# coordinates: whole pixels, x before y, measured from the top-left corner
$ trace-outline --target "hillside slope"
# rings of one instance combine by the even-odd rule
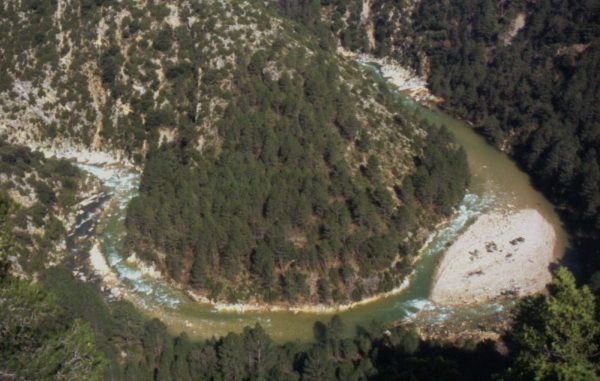
[[[600,119],[597,111],[600,104],[600,7],[597,1],[452,1],[389,1],[383,0],[347,2],[331,0],[309,13],[310,7],[301,1],[284,1],[291,17],[333,32],[345,48],[391,58],[426,77],[434,94],[446,100],[441,107],[469,121],[496,146],[509,153],[527,170],[545,193],[562,211],[579,249],[588,264],[586,270],[589,276],[600,268],[600,162]]]
[[[78,205],[99,190],[99,183],[94,179],[86,175],[68,161],[55,159],[47,159],[40,153],[30,151],[27,147],[8,144],[0,138],[0,196],[11,199],[13,206],[7,224],[10,228],[14,249],[8,258],[12,263],[12,271],[23,276],[36,275],[45,269],[63,262],[68,257],[67,234],[71,232],[75,226]]]

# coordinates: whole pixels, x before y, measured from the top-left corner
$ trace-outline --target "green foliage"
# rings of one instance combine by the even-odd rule
[[[37,120],[42,136],[120,149],[145,168],[140,197],[131,203],[127,216],[128,247],[157,262],[173,279],[189,284],[216,298],[306,302],[348,301],[397,285],[406,273],[391,267],[398,255],[405,257],[416,242],[404,243],[401,238],[414,227],[432,223],[440,213],[432,201],[411,219],[402,218],[398,207],[402,202],[392,190],[412,164],[396,152],[392,161],[403,162],[379,170],[370,164],[361,171],[357,168],[370,157],[392,155],[368,136],[384,129],[391,140],[403,140],[402,134],[417,145],[423,138],[409,134],[406,125],[392,119],[393,101],[353,76],[357,69],[344,65],[334,53],[333,31],[321,17],[323,6],[334,7],[333,17],[340,23],[349,9],[352,24],[359,22],[360,1],[289,1],[257,3],[249,7],[238,1],[215,2],[206,7],[196,2],[176,3],[84,0],[62,4],[54,1],[10,3],[0,10],[2,30],[8,30],[0,38],[10,72],[1,82],[30,81],[37,94],[15,106],[36,107],[33,100],[48,95],[44,110],[53,123]],[[20,227],[27,227],[29,214],[36,226],[50,226],[47,242],[62,233],[53,216],[55,207],[75,203],[76,181],[36,184],[40,203],[19,214]],[[297,24],[285,20],[275,35],[270,32],[278,22],[278,10],[302,22]],[[360,97],[372,97],[385,106],[381,113],[363,103]],[[345,281],[327,285],[330,270],[345,272]],[[351,44],[364,44],[366,35],[357,30]],[[449,203],[456,198],[435,193],[439,200]],[[182,23],[176,27],[168,17],[178,17]],[[23,47],[31,47],[31,54],[23,54]],[[366,287],[363,278],[375,277]],[[317,296],[316,278],[322,279]],[[433,169],[422,177],[438,174]],[[19,162],[18,152],[10,159]],[[102,130],[94,136],[99,122]],[[394,141],[378,142],[394,146]]]
[[[157,50],[164,52],[168,51],[171,48],[173,36],[173,33],[171,28],[167,26],[160,31],[157,36],[153,43],[153,47]]]
[[[101,294],[97,292],[93,285],[79,283],[68,270],[58,267],[54,267],[45,271],[41,279],[46,289],[56,296],[58,303],[61,307],[68,315],[85,321],[98,332],[109,332],[114,323],[110,315],[110,312]],[[103,344],[106,338],[101,335],[97,335],[98,343]]]
[[[389,269],[393,259],[410,251],[401,238],[424,221],[447,213],[460,200],[467,180],[466,159],[445,131],[430,127],[414,164],[415,169],[392,194],[387,188],[368,132],[378,127],[353,113],[358,95],[339,79],[339,69],[326,51],[334,47],[333,34],[348,49],[369,51],[361,1],[278,1],[282,13],[301,22],[285,28],[316,40],[321,51],[309,59],[284,36],[260,52],[251,51],[251,37],[215,33],[214,25],[230,23],[225,10],[238,14],[240,2],[193,3],[179,9],[182,20],[200,19],[172,30],[163,20],[171,11],[163,2],[151,2],[138,9],[131,1],[88,0],[64,2],[34,0],[4,3],[0,10],[2,61],[0,91],[10,90],[15,79],[40,82],[67,52],[73,57],[68,76],[59,71],[48,81],[61,84],[57,95],[70,110],[91,109],[86,64],[92,62],[110,96],[102,112],[103,138],[131,153],[145,166],[140,197],[132,202],[128,215],[129,245],[150,258],[158,259],[155,249],[169,253],[163,266],[177,279],[206,290],[214,297],[243,295],[257,283],[266,300],[339,302],[393,287],[407,270],[407,261]],[[589,238],[592,249],[600,220],[597,102],[598,10],[593,1],[420,1],[416,7],[413,34],[397,39],[395,16],[409,2],[376,0],[371,2],[376,54],[393,54],[397,46],[407,50],[404,59],[418,66],[423,52],[428,56],[432,89],[447,100],[448,107],[475,122],[493,142],[513,149],[516,156],[556,200],[564,200],[579,224],[577,238]],[[470,352],[421,342],[413,331],[398,327],[382,334],[381,329],[360,329],[354,338],[342,339],[343,324],[338,317],[318,327],[317,343],[275,345],[260,326],[203,342],[192,342],[184,336],[172,337],[158,320],[146,321],[129,302],[106,302],[92,285],[79,283],[66,269],[46,269],[39,278],[56,297],[8,274],[8,263],[1,259],[0,270],[0,377],[39,379],[218,380],[222,379],[259,380],[340,379],[483,380],[503,370],[505,359],[485,347]],[[515,364],[506,377],[552,379],[597,379],[597,327],[592,296],[561,269],[548,297],[533,298],[523,304],[514,335]],[[46,228],[46,239],[53,240],[64,234],[53,213],[74,203],[80,174],[64,161],[47,161],[25,149],[0,143],[0,174],[21,179],[34,168],[41,181],[29,184],[40,201],[30,208],[18,209],[2,195],[0,199],[0,258],[30,236],[11,237],[11,223],[25,228],[29,220]],[[59,123],[44,128],[50,137],[74,136],[89,144],[95,113],[87,113],[83,124],[75,112],[63,111]],[[528,11],[527,25],[507,47],[500,40],[516,11]],[[200,153],[194,143],[207,138],[199,129],[219,119],[217,143]],[[101,17],[107,20],[106,48],[91,47]],[[365,166],[359,170],[350,166],[346,154],[356,148]],[[381,278],[378,286],[366,290],[360,278],[375,274]],[[173,127],[175,142],[161,145],[158,133]],[[111,118],[118,102],[132,107],[129,115]],[[268,10],[256,3],[255,18],[269,21]],[[557,53],[576,44],[586,45],[584,52]],[[121,11],[129,15],[119,27],[111,15]],[[59,29],[69,41],[57,52]],[[316,278],[317,295],[308,295],[309,283]],[[230,63],[226,57],[233,49],[241,53]],[[104,374],[99,349],[109,360]],[[217,37],[230,38],[232,46],[222,45]],[[223,69],[214,69],[215,58],[222,59]],[[124,53],[118,29],[130,50]],[[258,22],[256,30],[265,30],[265,21]],[[148,158],[139,155],[148,146]],[[133,89],[141,83],[145,92]]]
[[[60,219],[61,214],[67,214],[72,206],[77,203],[77,196],[83,177],[77,168],[66,160],[52,159],[46,159],[41,153],[33,152],[25,147],[10,144],[0,139],[0,170],[6,177],[0,184],[0,195],[7,191],[18,192],[23,196],[30,197],[34,203],[30,206],[10,207],[11,212],[7,222],[19,228],[24,231],[12,237],[14,245],[18,252],[19,263],[25,271],[37,271],[44,267],[44,263],[50,250],[54,244],[64,237],[65,229]],[[42,235],[31,235],[26,232],[30,223],[44,231]]]
[[[365,14],[361,2],[334,1],[321,1],[319,22],[326,24],[343,46],[354,51],[363,51],[393,58],[427,76],[432,91],[444,98],[443,107],[470,121],[494,144],[511,153],[530,174],[551,200],[560,206],[573,228],[578,245],[586,255],[590,275],[600,268],[598,233],[600,229],[600,158],[597,153],[600,122],[595,107],[599,98],[599,19],[600,9],[596,1],[517,1],[499,2],[474,0],[441,2],[434,0],[419,1],[413,10],[407,1],[376,0],[371,2],[369,11]],[[311,5],[305,1],[280,1],[283,14],[304,23]],[[374,47],[361,42],[372,24],[374,28]],[[519,14],[526,17],[524,27],[516,31],[512,30]]]
[[[101,78],[104,84],[112,88],[115,86],[117,78],[119,74],[120,67],[120,63],[121,59],[119,49],[116,47],[112,47],[103,53],[100,59]]]
[[[104,368],[104,358],[96,347],[93,333],[88,324],[70,318],[66,319],[63,312],[58,306],[54,297],[36,285],[16,278],[6,273],[5,259],[7,240],[3,238],[0,256],[0,376],[7,379],[66,380],[82,379],[99,380]],[[0,206],[0,231],[4,232],[3,237],[9,234],[6,230],[8,208],[6,208],[7,199],[3,197]]]
[[[142,342],[131,341],[126,346],[128,357],[119,359],[119,370],[113,373],[112,379],[131,379],[124,374],[137,375],[136,380],[251,380],[379,380],[398,379],[433,380],[488,380],[493,373],[503,369],[505,362],[489,345],[483,345],[473,352],[422,343],[414,331],[407,328],[393,328],[382,335],[379,328],[367,329],[359,327],[357,336],[351,339],[342,339],[340,333],[344,324],[336,317],[326,324],[318,323],[323,329],[324,341],[304,344],[275,344],[259,325],[245,328],[242,333],[230,333],[226,336],[201,342],[191,342],[185,335],[173,337],[168,334],[164,326],[156,320],[145,323]]]
[[[600,332],[600,324],[596,319],[596,304],[594,296],[587,287],[577,288],[573,275],[566,269],[562,267],[557,270],[554,279],[550,286],[549,296],[539,296],[528,298],[521,303],[514,328],[511,334],[511,341],[516,352],[514,367],[508,373],[507,378],[546,380],[598,380],[600,369],[594,359],[597,355]]]
[[[248,297],[265,300],[309,301],[319,298],[306,281],[311,273],[319,273],[321,279],[320,298],[326,303],[333,288],[342,299],[356,299],[377,291],[379,287],[365,289],[356,275],[367,276],[388,270],[398,254],[404,254],[400,239],[412,226],[398,213],[397,200],[384,184],[382,172],[374,155],[370,155],[362,172],[356,172],[349,166],[343,150],[354,145],[354,141],[365,127],[351,110],[357,100],[340,77],[338,67],[324,55],[307,59],[295,50],[284,52],[274,49],[256,51],[241,69],[234,72],[237,95],[228,105],[217,125],[222,140],[218,155],[200,154],[188,142],[196,139],[193,131],[186,131],[175,143],[151,145],[146,159],[139,197],[130,204],[127,215],[128,245],[155,262],[160,251],[169,253],[163,264],[173,278],[183,280],[216,296],[219,282],[225,286],[219,297],[233,300]],[[423,157],[424,165],[417,190],[429,191],[428,198],[422,197],[427,215],[446,213],[459,201],[464,189],[467,170],[465,155],[453,147],[451,135],[432,129]],[[330,270],[341,263],[357,263],[345,284],[324,285]],[[288,71],[275,80],[263,72],[266,62],[284,62]],[[174,79],[191,76],[193,70],[178,65],[168,70],[166,75]],[[150,111],[145,123],[152,128],[171,123],[160,119],[156,111]],[[393,269],[388,273],[387,288],[398,283],[403,275]],[[212,80],[206,83],[214,69],[202,74],[208,91],[212,91]],[[435,179],[443,175],[445,180],[432,190]],[[259,283],[261,287],[252,287],[252,283]],[[256,290],[249,295],[247,289]]]
[[[35,191],[40,202],[45,205],[50,206],[56,201],[56,196],[53,190],[46,183],[42,182],[38,182],[35,187]]]
[[[428,0],[419,2],[414,14],[412,28],[394,30],[395,18],[386,19],[381,17],[394,9],[389,4],[373,11],[387,31],[378,38],[380,54],[393,56],[416,67],[419,71],[428,71],[431,90],[445,99],[443,107],[470,121],[494,144],[512,153],[551,200],[559,206],[570,225],[580,251],[584,253],[589,275],[600,269],[599,243],[600,231],[600,158],[596,150],[600,145],[600,120],[595,106],[600,98],[598,67],[600,60],[598,3],[593,1],[529,2],[454,1],[444,2]],[[525,26],[513,37],[508,34],[518,13],[526,15]],[[411,38],[414,34],[420,37],[412,44],[403,44],[401,52],[394,49],[394,43]]]
[[[402,196],[409,207],[415,198],[423,207],[432,208],[439,213],[448,215],[453,207],[461,200],[469,180],[466,153],[462,147],[458,148],[452,146],[452,134],[444,128],[430,128],[428,143],[424,150],[423,156],[417,159],[415,174],[407,179],[401,190]]]
[[[9,265],[7,258],[9,255],[13,254],[14,245],[12,231],[12,224],[10,219],[10,215],[16,207],[10,198],[2,192],[0,192],[0,281],[2,281],[8,273]]]

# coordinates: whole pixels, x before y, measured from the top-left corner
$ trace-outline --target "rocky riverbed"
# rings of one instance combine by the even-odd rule
[[[551,265],[554,260],[554,253],[556,234],[553,227],[536,209],[526,209],[521,211],[503,213],[497,211],[482,215],[450,246],[436,271],[430,297],[434,303],[445,305],[461,305],[488,302],[506,296],[526,296],[543,290],[551,279]]]

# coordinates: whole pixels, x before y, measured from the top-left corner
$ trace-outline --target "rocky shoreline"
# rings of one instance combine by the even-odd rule
[[[296,313],[330,314],[347,311],[362,305],[368,304],[398,294],[407,288],[410,284],[410,274],[399,286],[387,292],[377,294],[360,300],[355,302],[337,305],[311,304],[300,304],[294,305],[272,304],[246,303],[224,303],[212,301],[205,297],[188,290],[187,293],[191,298],[197,302],[211,305],[217,312],[236,312],[240,313],[251,312],[277,312],[284,311]]]
[[[416,101],[425,104],[437,104],[442,103],[443,99],[432,94],[428,86],[427,78],[418,75],[412,69],[402,66],[392,59],[388,58],[380,58],[367,54],[358,54],[344,49],[340,47],[337,52],[342,56],[352,58],[362,64],[372,64],[376,65],[383,78],[395,87],[399,91],[404,93]]]
[[[542,291],[552,278],[551,267],[555,259],[554,250],[556,243],[556,234],[553,227],[536,209],[525,209],[514,212],[491,212],[480,217],[449,247],[437,269],[434,279],[430,299],[435,303],[442,305],[458,305],[486,303],[506,296],[521,297]]]

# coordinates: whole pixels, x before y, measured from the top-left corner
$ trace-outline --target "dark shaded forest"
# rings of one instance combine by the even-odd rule
[[[589,276],[600,266],[600,197],[600,157],[597,152],[600,142],[600,39],[600,4],[596,1],[579,1],[511,3],[509,10],[491,2],[452,2],[442,6],[439,2],[425,1],[420,3],[415,18],[415,33],[426,35],[423,48],[429,58],[430,82],[432,90],[446,99],[444,107],[470,121],[494,144],[510,152],[534,179],[537,184],[562,211],[585,261]],[[508,43],[504,43],[506,25],[517,12],[524,12],[527,16],[524,28]]]
[[[596,1],[447,1],[420,1],[412,9],[406,1],[373,1],[369,20],[361,20],[362,2],[281,0],[279,4],[284,14],[306,24],[315,31],[324,28],[337,37],[341,45],[349,49],[394,58],[428,76],[431,90],[446,101],[440,105],[446,110],[470,122],[496,146],[510,153],[533,178],[536,184],[561,211],[577,247],[586,264],[583,275],[598,288],[600,284],[600,158],[597,151],[600,146],[600,21],[600,3]],[[375,46],[368,46],[367,24],[372,23]],[[522,29],[513,30],[517,15],[525,17]]]

